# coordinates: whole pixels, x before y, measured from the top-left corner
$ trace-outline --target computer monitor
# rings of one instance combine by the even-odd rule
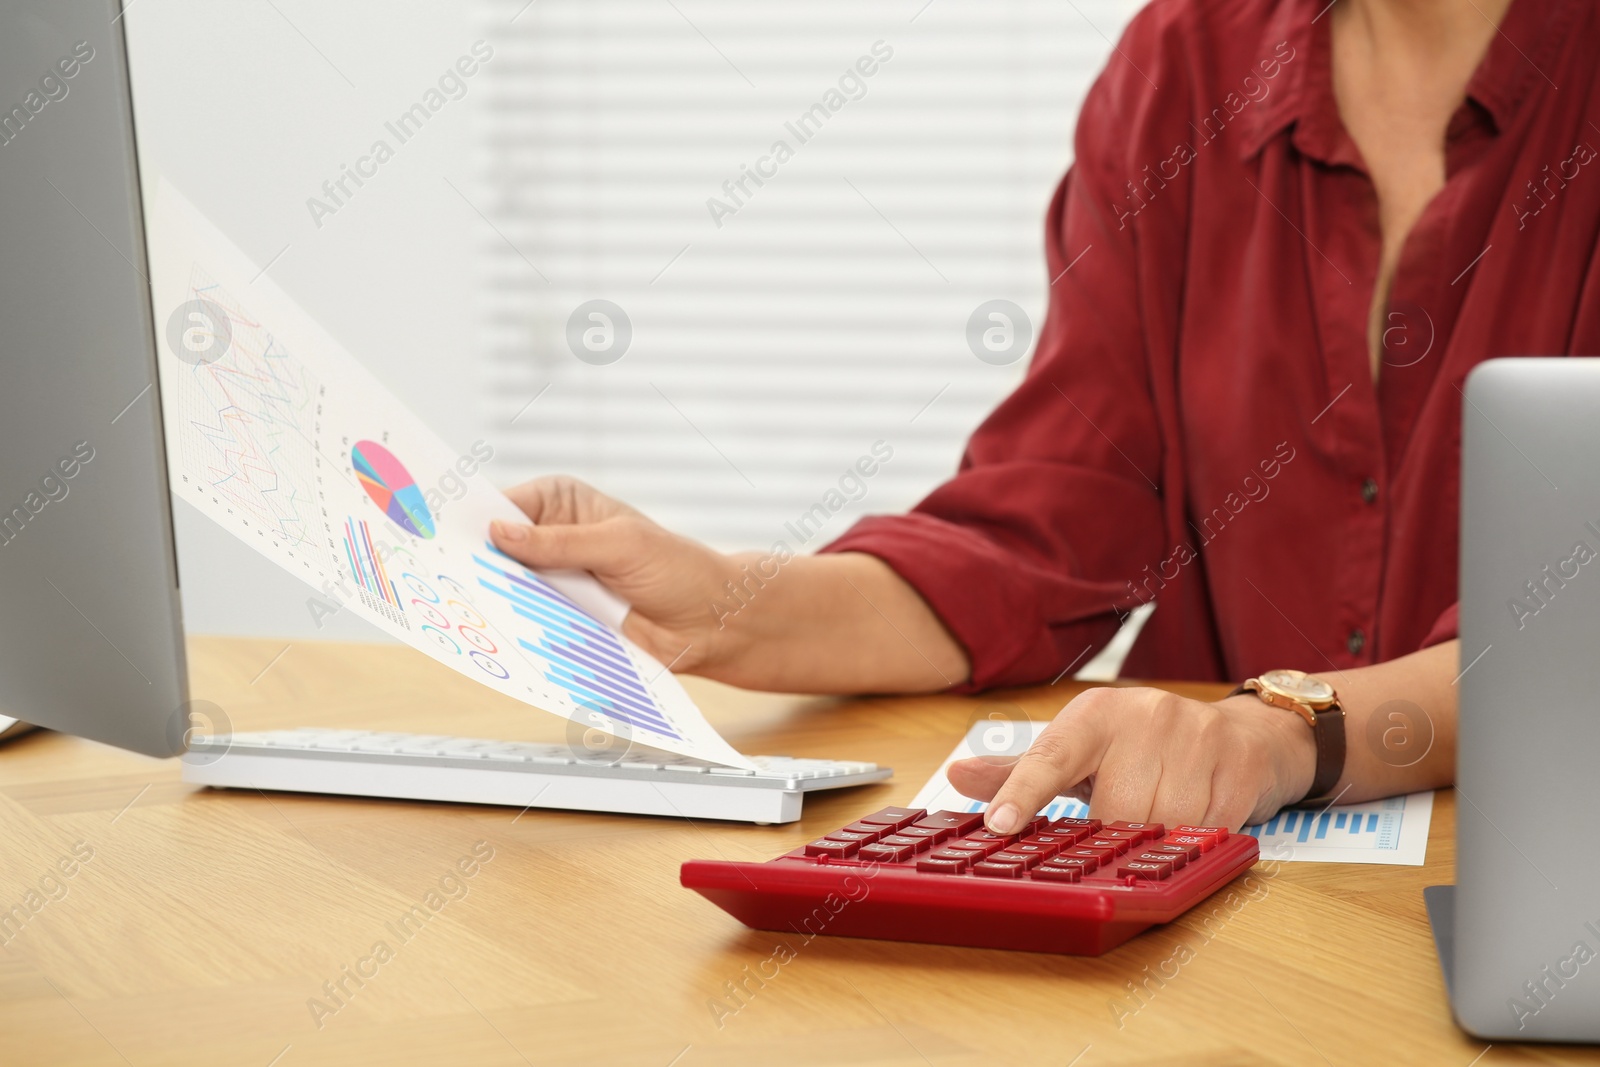
[[[162,433],[155,347],[126,54],[118,0],[7,0],[0,8],[0,714],[161,757],[182,752],[189,724],[177,571]]]

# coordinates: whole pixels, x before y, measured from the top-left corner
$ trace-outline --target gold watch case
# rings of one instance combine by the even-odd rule
[[[1275,669],[1247,681],[1241,687],[1254,693],[1267,704],[1297,713],[1310,725],[1316,725],[1316,712],[1335,706],[1338,701],[1336,691],[1328,682],[1309,676],[1306,672],[1290,669]]]

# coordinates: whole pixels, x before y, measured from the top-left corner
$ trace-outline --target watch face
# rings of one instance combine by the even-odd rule
[[[1261,676],[1261,681],[1283,695],[1312,704],[1316,704],[1332,700],[1336,696],[1332,686],[1326,682],[1309,676],[1302,671],[1281,669],[1267,672]]]

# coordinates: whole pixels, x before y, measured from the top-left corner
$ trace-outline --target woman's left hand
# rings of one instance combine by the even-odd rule
[[[1009,834],[1058,795],[1073,795],[1090,802],[1091,816],[1103,820],[1222,826],[1232,829],[1268,818],[1285,805],[1303,799],[1315,772],[1315,742],[1309,726],[1294,713],[1266,705],[1250,693],[1211,704],[1150,688],[1093,688],[1070,701],[1022,756],[1011,759],[977,757],[959,761],[949,767],[949,780],[964,795],[990,801],[985,821],[990,831]]]

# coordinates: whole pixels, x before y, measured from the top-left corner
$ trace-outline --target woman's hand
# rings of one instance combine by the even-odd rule
[[[533,525],[496,522],[490,531],[494,544],[508,555],[530,568],[585,570],[632,605],[622,632],[656,658],[680,671],[692,672],[715,658],[723,634],[713,605],[726,596],[724,584],[739,574],[734,559],[665,529],[636,510],[573,478],[557,476],[536,479],[506,492],[509,498],[527,514]]]
[[[1070,701],[1024,754],[1014,759],[970,758],[950,765],[949,781],[966,796],[990,800],[985,822],[992,832],[1009,834],[1058,795],[1071,795],[1090,802],[1092,816],[1104,820],[1238,827],[1268,818],[1283,806],[1303,799],[1315,772],[1315,742],[1310,728],[1296,714],[1269,706],[1248,694],[1211,704],[1148,688],[1094,688]]]

